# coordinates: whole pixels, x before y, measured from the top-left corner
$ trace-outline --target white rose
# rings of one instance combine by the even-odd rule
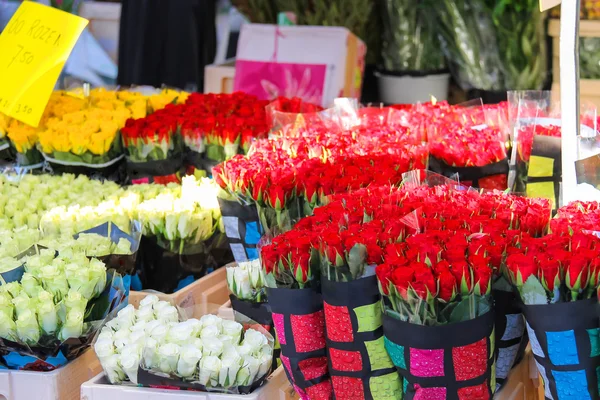
[[[205,356],[200,360],[199,375],[199,382],[203,385],[209,387],[213,387],[218,385],[219,380],[219,376],[221,368],[221,361],[218,357],[214,356]]]
[[[273,358],[272,354],[262,354],[259,358],[260,365],[259,370],[257,374],[257,378],[261,378],[262,377],[268,373],[271,367]]]
[[[138,321],[142,321],[147,322],[151,321],[155,319],[154,312],[151,306],[144,306],[146,307],[141,307],[137,310],[136,315]]]
[[[110,328],[106,326],[101,330],[101,331],[98,337],[98,340],[106,339],[113,340],[113,337],[114,331]]]
[[[115,354],[115,348],[112,339],[104,338],[99,337],[94,346],[94,350],[97,356],[100,360],[104,359]]]
[[[21,313],[18,318],[16,322],[17,334],[19,339],[23,342],[29,345],[33,345],[37,344],[41,335],[41,331],[36,318],[36,314],[30,310],[26,310]]]
[[[19,295],[13,298],[12,303],[14,307],[17,317],[24,313],[28,311],[35,310],[36,308],[36,304],[35,300],[32,300],[24,291],[19,293]]]
[[[202,323],[197,319],[192,318],[187,320],[181,323],[184,324],[192,329],[191,337],[197,337],[199,336],[202,329]]]
[[[148,306],[152,308],[152,306],[159,302],[159,300],[158,296],[151,294],[150,294],[140,301],[139,306],[140,304],[140,308],[147,307],[149,307]]]
[[[205,356],[219,356],[223,353],[224,345],[218,338],[212,337],[202,338],[203,343],[203,347],[202,351]]]
[[[228,346],[221,356],[221,368],[219,376],[219,385],[225,388],[228,388],[235,385],[238,372],[240,370],[241,364],[242,359],[233,346]]]
[[[239,386],[248,386],[252,384],[257,376],[260,365],[260,362],[255,358],[249,355],[245,355],[243,358],[242,366],[238,374],[236,384]]]
[[[231,337],[234,344],[238,344],[240,342],[242,330],[243,330],[243,326],[239,323],[231,320],[223,320],[222,325],[222,333]]]
[[[159,367],[160,371],[166,373],[171,374],[176,372],[180,354],[180,346],[172,343],[168,343],[163,345],[159,346],[158,350],[158,354],[160,357]]]
[[[155,303],[154,302],[153,309],[154,311],[156,316],[158,316],[162,311],[164,309],[168,307],[172,307],[172,306],[169,302],[165,301],[159,301]]]
[[[77,338],[81,336],[83,332],[83,327],[84,313],[80,311],[76,310],[72,310],[67,313],[66,320],[62,327],[59,335],[59,339],[64,341],[70,338]]]
[[[155,315],[158,320],[164,322],[162,323],[169,322],[178,322],[179,320],[179,315],[177,310],[175,307],[169,306],[171,307],[166,307],[162,309],[158,315],[157,314],[155,309]]]
[[[244,335],[243,344],[248,345],[252,349],[252,353],[258,352],[263,345],[268,344],[268,339],[260,332],[256,330],[252,329],[248,329]]]
[[[142,330],[135,330],[137,331],[132,331],[130,336],[129,337],[130,342],[131,344],[135,344],[143,346],[144,343],[147,337],[147,334]]]
[[[150,331],[149,335],[160,343],[164,342],[167,336],[169,330],[169,326],[164,324],[159,324],[161,325],[158,325]]]
[[[100,360],[103,368],[106,374],[109,381],[113,384],[117,384],[122,383],[125,379],[125,373],[122,368],[119,361],[119,355],[115,354]]]
[[[187,378],[193,377],[197,369],[199,361],[202,357],[202,351],[193,345],[188,343],[181,348],[181,354],[178,363],[177,368],[177,372],[178,376],[182,377]]]
[[[250,277],[248,271],[240,268],[236,268],[234,272],[234,284],[235,292],[236,296],[240,299],[252,299],[252,288],[250,282]]]
[[[25,272],[21,279],[21,283],[22,287],[26,294],[33,298],[37,296],[38,292],[43,289],[40,284],[36,278],[30,273]]]
[[[218,332],[220,333],[222,325],[222,318],[212,314],[208,314],[206,315],[205,315],[200,318],[200,322],[201,322],[203,327],[214,326],[218,327]]]
[[[170,342],[182,345],[189,341],[191,339],[194,328],[193,326],[188,324],[182,323],[178,323],[169,329],[168,334],[166,339]]]
[[[0,313],[5,313],[7,316],[10,315],[12,316],[14,312],[14,306],[12,302],[12,298],[9,294],[4,292],[0,292]]]
[[[125,328],[129,328],[135,324],[136,320],[136,311],[133,305],[131,304],[120,310],[117,314],[118,324],[119,329]]]
[[[84,313],[87,306],[87,300],[82,294],[78,292],[71,288],[64,299],[64,303],[66,307],[67,311],[74,310],[78,310]]]
[[[152,320],[148,322],[147,322],[145,326],[145,331],[148,335],[155,327],[160,326],[162,323],[160,321],[156,320]]]
[[[38,321],[44,333],[49,335],[55,333],[58,327],[58,321],[57,308],[53,302],[38,302],[37,315]]]
[[[250,261],[249,269],[250,281],[251,286],[255,289],[262,289],[264,286],[264,281],[263,270],[259,259]]]
[[[144,364],[147,369],[153,369],[158,368],[160,361],[160,356],[158,350],[159,344],[155,339],[151,338],[147,338],[145,344],[143,352],[143,358]]]
[[[202,330],[200,335],[201,339],[212,338],[218,337],[220,334],[220,328],[214,325],[210,325],[212,326],[204,326]]]
[[[191,338],[190,344],[199,349],[200,350],[204,349],[203,348],[203,341],[199,338],[193,338],[192,340]]]
[[[17,341],[17,327],[11,315],[9,315],[3,312],[0,312],[0,338],[2,338],[13,341]]]
[[[133,332],[140,331],[145,332],[146,327],[148,323],[145,321],[141,320],[138,318],[137,322],[129,329]]]
[[[123,348],[119,357],[120,364],[128,377],[130,381],[136,384],[138,383],[137,379],[138,371],[141,355],[139,346],[135,345],[130,345]]]

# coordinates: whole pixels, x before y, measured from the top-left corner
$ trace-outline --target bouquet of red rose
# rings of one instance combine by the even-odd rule
[[[590,234],[572,231],[572,235],[551,234],[540,238],[532,238],[523,234],[507,249],[506,266],[506,275],[519,292],[521,298],[531,346],[538,369],[544,380],[546,397],[556,399],[569,398],[576,387],[576,398],[598,398],[598,376],[596,372],[600,365],[598,303],[597,293],[600,282],[600,238]]]
[[[266,112],[271,133],[280,134],[282,130],[289,130],[289,126],[304,126],[311,125],[315,123],[319,124],[322,121],[319,112],[323,110],[323,107],[304,101],[300,98],[296,97],[290,99],[283,97],[279,97],[270,103],[266,108]]]
[[[492,311],[491,286],[492,271],[491,259],[482,248],[470,246],[473,236],[468,230],[446,231],[432,231],[410,236],[402,243],[391,244],[386,247],[384,257],[385,263],[378,266],[376,271],[386,306],[383,324],[386,348],[392,360],[405,381],[405,395],[409,398],[441,398],[445,396],[463,398],[491,398],[495,390],[494,315]]]
[[[179,181],[179,174],[182,167],[182,160],[183,148],[179,133],[180,121],[183,111],[183,105],[175,105],[171,104],[162,109],[142,119],[129,119],[121,130],[121,135],[127,160],[127,166],[130,180],[134,183],[147,183],[153,181],[164,183],[171,181]]]
[[[272,312],[272,318],[281,348],[281,360],[289,380],[302,399],[331,399],[332,389],[325,347],[326,343],[323,304],[319,285],[318,254],[313,245],[314,238],[304,233],[291,230],[273,239],[271,243],[261,248],[260,257],[265,274],[268,302]]]

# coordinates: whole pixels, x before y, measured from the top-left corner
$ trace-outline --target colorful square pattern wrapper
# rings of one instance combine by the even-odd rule
[[[495,348],[494,343],[494,312],[489,312],[481,316],[468,321],[437,326],[424,326],[401,321],[386,315],[383,316],[383,326],[385,347],[392,361],[404,381],[404,400],[485,400],[492,399],[495,388],[494,377]]]
[[[323,303],[321,294],[313,289],[301,289],[269,288],[267,293],[268,303],[271,308],[275,330],[281,347],[281,360],[288,378],[302,399],[319,400],[329,400],[332,395],[332,383],[330,378],[326,351]]]
[[[598,338],[597,334],[600,324],[598,299],[593,298],[588,300],[542,305],[523,305],[523,311],[526,321],[533,354],[539,371],[544,382],[546,399],[553,400],[576,399],[587,400],[595,400],[600,399],[598,371],[600,367],[600,355],[598,351]]]
[[[518,297],[514,291],[509,292],[501,290],[493,289],[493,296],[495,305],[494,309],[495,313],[495,343],[497,358],[495,373],[496,383],[496,392],[501,389],[505,382],[511,369],[520,363],[523,358],[526,347],[528,343],[528,339]]]
[[[402,397],[402,387],[400,378],[385,348],[382,324],[382,311],[376,277],[372,276],[348,282],[335,282],[322,278],[322,285],[325,313],[326,338],[329,361],[329,372],[332,378],[335,399],[377,400],[398,399]]]
[[[218,197],[218,199],[226,234],[235,262],[242,262],[257,259],[258,255],[257,245],[264,232],[259,220],[257,208],[255,203],[245,203],[241,201],[229,200]]]

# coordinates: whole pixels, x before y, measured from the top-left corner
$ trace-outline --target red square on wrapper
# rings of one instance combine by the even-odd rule
[[[348,308],[343,306],[333,306],[324,302],[324,307],[328,338],[332,341],[337,342],[352,342],[354,339],[352,325]]]
[[[327,372],[327,357],[316,357],[303,360],[298,363],[300,369],[306,381],[318,378],[326,374]]]
[[[364,390],[362,381],[360,378],[333,376],[332,379],[333,385],[335,390],[336,398],[340,399],[349,400],[364,400]]]
[[[456,379],[459,381],[464,381],[478,377],[484,374],[487,368],[488,357],[487,350],[487,341],[486,338],[466,346],[456,347],[452,349],[452,356]]]
[[[358,371],[362,371],[362,357],[360,351],[352,351],[340,350],[332,348],[329,348],[329,355],[332,363],[332,367],[334,370],[347,372]]]
[[[305,315],[292,315],[291,318],[292,331],[294,338],[295,345],[297,353],[304,353],[322,349],[325,347],[324,318],[324,314],[322,310],[314,313]]]
[[[488,386],[487,381],[482,384],[477,386],[462,388],[458,390],[458,396],[459,400],[489,400],[490,398]]]
[[[332,389],[331,382],[328,380],[320,383],[316,385],[311,386],[306,389],[306,392],[311,400],[330,400],[332,396]]]

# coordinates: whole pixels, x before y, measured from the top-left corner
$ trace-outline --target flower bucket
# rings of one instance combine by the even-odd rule
[[[439,101],[447,100],[450,77],[450,73],[444,73],[425,75],[418,75],[414,76],[409,74],[397,75],[392,75],[376,71],[375,74],[378,80],[381,101],[387,104],[412,104],[430,101],[432,96]]]
[[[595,297],[590,299],[562,303],[538,305],[524,305],[523,309],[532,350],[538,370],[543,379],[545,390],[545,398],[558,400],[571,398],[584,399],[598,399],[598,368],[600,368],[600,320],[598,316],[598,301]]]
[[[435,326],[424,326],[401,321],[384,314],[383,321],[386,348],[393,362],[404,380],[404,399],[437,399],[448,398],[471,399],[491,399],[495,389],[495,376],[493,370],[495,365],[494,324],[494,312],[488,312],[481,316],[467,321]]]
[[[329,362],[329,371],[331,376],[334,394],[337,399],[382,399],[401,398],[402,390],[401,380],[385,348],[382,327],[382,311],[376,275],[348,282],[334,282],[323,278],[322,283],[325,317],[327,350]]]
[[[326,399],[331,397],[332,393],[331,383],[328,371],[328,360],[326,356],[325,329],[322,295],[311,289],[305,289],[269,288],[267,294],[277,337],[281,346],[281,360],[290,382],[302,399]]]

